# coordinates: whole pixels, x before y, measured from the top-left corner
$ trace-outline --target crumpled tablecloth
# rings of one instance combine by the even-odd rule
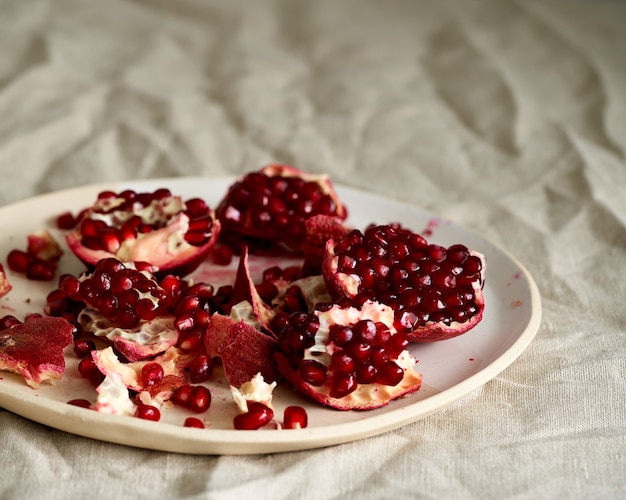
[[[313,451],[251,456],[196,456],[149,451],[94,441],[47,428],[0,409],[0,498],[285,498],[619,498],[626,489],[626,279],[626,36],[626,4],[617,1],[507,2],[365,1],[146,1],[4,0],[0,4],[0,202],[1,206],[42,193],[102,181],[156,177],[241,174],[270,162],[288,163],[308,171],[329,173],[335,182],[368,190],[430,210],[479,232],[511,251],[534,275],[543,297],[543,321],[536,338],[518,360],[493,380],[443,411],[384,435]]]

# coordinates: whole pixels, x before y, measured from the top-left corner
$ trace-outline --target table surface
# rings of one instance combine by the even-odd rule
[[[249,456],[198,456],[144,450],[87,439],[52,429],[0,408],[0,498],[82,498],[91,493],[101,498],[404,498],[619,498],[626,488],[626,282],[619,274],[626,266],[626,42],[626,4],[615,1],[526,2],[294,1],[136,1],[28,1],[0,2],[0,206],[64,188],[100,182],[161,177],[238,175],[271,162],[291,164],[307,171],[329,173],[333,181],[418,206],[478,232],[512,252],[535,277],[542,297],[543,320],[536,338],[518,360],[488,383],[442,411],[382,435],[316,450]]]

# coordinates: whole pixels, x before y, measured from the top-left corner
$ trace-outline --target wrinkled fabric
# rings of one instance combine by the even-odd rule
[[[426,418],[379,436],[317,450],[269,455],[208,457],[150,451],[93,441],[51,429],[0,409],[0,497],[5,498],[324,498],[333,499],[426,498],[619,498],[626,489],[626,281],[619,276],[626,267],[626,4],[617,1],[509,2],[482,0],[467,2],[345,0],[295,1],[111,0],[107,2],[68,0],[0,1],[0,206],[55,190],[103,181],[180,176],[237,175],[271,162],[288,163],[310,172],[328,172],[334,182],[370,191],[429,210],[477,231],[511,251],[535,277],[542,296],[543,320],[536,338],[518,360],[491,381],[453,405]]]

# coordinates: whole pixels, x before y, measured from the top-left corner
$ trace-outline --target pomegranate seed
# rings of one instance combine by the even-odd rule
[[[327,371],[326,367],[318,361],[309,359],[304,359],[299,364],[298,369],[300,377],[307,383],[313,386],[321,386],[326,381]]]
[[[159,421],[161,416],[159,409],[151,405],[139,404],[136,409],[134,415],[135,417],[147,420],[155,421]]]
[[[83,408],[89,409],[91,408],[91,404],[88,400],[84,399],[73,399],[68,401],[67,400],[67,404]]]
[[[10,269],[16,272],[24,274],[26,273],[28,266],[32,261],[33,257],[26,252],[18,249],[14,249],[9,252],[7,259],[7,264]]]
[[[378,383],[385,385],[394,386],[401,382],[404,376],[404,371],[396,362],[391,361],[383,366],[379,370],[379,374]]]
[[[56,223],[57,221],[57,227],[62,230],[70,230],[74,228],[76,224],[76,220],[71,212],[65,212],[60,214],[57,218]]]
[[[213,372],[213,365],[210,357],[205,354],[201,354],[196,357],[192,362],[189,368],[189,372],[188,374],[190,382],[196,384],[204,382],[208,380],[212,376]]]
[[[193,386],[189,385],[183,385],[176,389],[172,397],[172,401],[176,404],[185,408],[189,408],[191,399],[192,389],[193,391]]]
[[[192,330],[181,332],[181,334],[178,342],[178,346],[182,351],[187,352],[191,352],[196,350],[200,348],[203,344],[204,330],[198,329],[192,329]]]
[[[331,365],[334,373],[341,375],[345,375],[350,374],[355,372],[356,366],[356,362],[347,352],[343,351],[336,351],[331,358]]]
[[[340,398],[345,396],[356,390],[358,383],[355,375],[351,374],[341,376],[335,377],[334,376],[330,392],[330,396],[334,398]]]
[[[198,428],[202,429],[206,427],[205,426],[203,422],[199,419],[194,417],[189,417],[185,419],[184,423],[184,427]]]
[[[365,364],[358,367],[356,371],[356,377],[359,384],[368,384],[377,382],[378,378],[378,370],[374,365],[370,364]]]
[[[248,412],[237,415],[233,420],[233,425],[236,430],[257,430],[270,422],[273,418],[274,414],[272,409],[262,403],[254,402],[248,402]]]
[[[345,346],[349,342],[354,338],[354,334],[353,330],[349,327],[344,325],[334,324],[330,326],[329,333],[329,338],[336,346],[341,347]]]
[[[162,381],[164,376],[164,372],[163,368],[159,363],[153,362],[149,362],[142,367],[141,372],[141,376],[144,386],[149,387],[154,385]]]
[[[308,415],[306,411],[302,406],[287,406],[284,411],[283,424],[283,428],[288,429],[300,429],[308,427]]]
[[[73,345],[73,350],[76,355],[81,359],[86,357],[90,355],[92,351],[96,349],[95,343],[91,340],[87,339],[77,339]]]
[[[67,275],[62,278],[60,283],[60,287],[67,297],[71,298],[76,300],[80,298],[80,281],[73,276]]]
[[[194,386],[191,392],[190,396],[189,405],[189,409],[196,413],[200,413],[204,412],[210,408],[211,402],[211,394],[208,388],[198,385],[200,386]]]
[[[1,318],[0,319],[0,329],[2,330],[11,328],[18,325],[22,324],[23,323],[19,319],[12,315],[6,315]]]
[[[91,356],[83,358],[79,363],[78,368],[79,373],[84,377],[90,381],[93,385],[97,387],[101,384],[105,377],[100,371]]]

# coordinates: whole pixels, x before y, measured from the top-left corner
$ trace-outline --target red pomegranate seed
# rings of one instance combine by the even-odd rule
[[[16,272],[24,274],[26,273],[28,266],[32,261],[33,257],[26,252],[18,249],[14,249],[9,252],[7,258],[7,264],[10,269]]]
[[[14,327],[15,326],[22,324],[23,323],[19,319],[12,315],[6,315],[1,318],[0,319],[0,329],[2,330]]]
[[[233,252],[231,248],[225,245],[216,245],[211,252],[211,259],[214,264],[222,266],[227,266],[232,262]]]
[[[204,330],[200,329],[192,329],[192,330],[181,332],[181,334],[178,342],[178,346],[182,351],[187,352],[191,352],[196,350],[200,348],[203,344]]]
[[[188,376],[191,383],[198,384],[209,380],[213,373],[213,366],[211,358],[205,354],[199,354],[192,362],[189,368]]]
[[[90,355],[92,351],[96,349],[95,343],[89,339],[77,339],[73,345],[73,350],[76,355],[81,359],[86,357]]]
[[[60,214],[57,218],[57,227],[62,230],[70,230],[74,228],[76,224],[76,220],[71,212],[65,212]]]
[[[234,428],[238,430],[256,430],[267,424],[273,419],[274,411],[267,406],[258,402],[248,402],[248,412],[240,414],[234,417],[233,422]]]
[[[180,406],[185,408],[189,408],[193,386],[189,385],[184,385],[176,389],[172,397],[172,402]]]
[[[340,398],[345,396],[357,389],[358,383],[355,375],[351,374],[339,376],[333,378],[333,380],[330,391],[330,396],[334,398]]]
[[[305,409],[300,406],[294,405],[286,407],[284,411],[283,424],[283,428],[288,429],[300,429],[308,427],[308,415]]]
[[[78,370],[80,374],[91,382],[96,387],[101,384],[105,377],[100,371],[91,356],[89,356],[84,358],[80,361],[78,366]]]
[[[88,400],[84,399],[73,399],[68,401],[67,400],[67,404],[83,408],[89,409],[91,408],[91,404]]]
[[[162,381],[164,376],[164,372],[163,368],[159,363],[153,362],[149,362],[142,367],[141,372],[141,376],[144,386],[149,387],[154,385]]]
[[[205,426],[203,422],[199,419],[194,417],[189,417],[185,419],[184,423],[184,427],[198,428],[202,429],[206,427]]]
[[[300,377],[307,383],[313,386],[321,386],[325,382],[327,374],[327,369],[323,364],[315,360],[305,359],[299,363],[298,369]]]
[[[204,412],[208,410],[211,404],[211,394],[208,388],[198,385],[200,386],[194,386],[191,392],[190,396],[189,405],[189,409],[196,413],[200,413]]]
[[[398,384],[403,379],[404,375],[404,371],[396,362],[391,361],[379,369],[379,373],[378,382],[384,385],[394,386]]]
[[[135,417],[147,420],[155,421],[159,421],[161,416],[159,409],[151,405],[139,404],[136,409],[134,415]]]

